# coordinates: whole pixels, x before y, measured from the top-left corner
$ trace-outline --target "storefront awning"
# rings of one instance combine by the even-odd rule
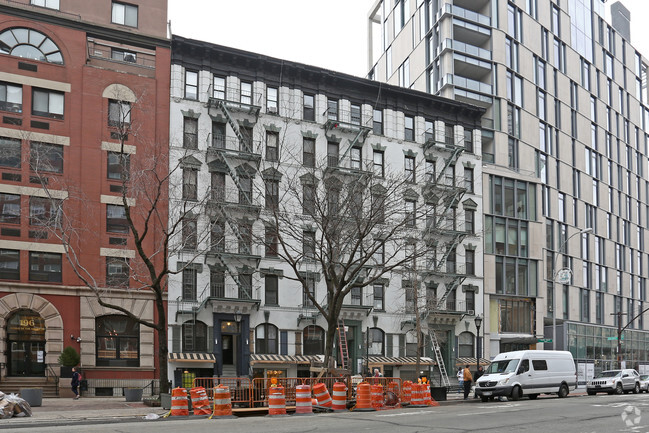
[[[250,354],[250,364],[303,364],[322,363],[324,359],[324,355],[293,355],[295,356],[288,355],[266,354]]]
[[[182,352],[178,353],[169,353],[168,358],[169,362],[202,362],[215,363],[216,361],[214,354],[210,353],[189,353]]]
[[[470,368],[475,366],[476,364],[476,358],[474,357],[461,357],[456,359],[456,366],[465,366],[469,364]],[[490,364],[489,360],[484,358],[480,358],[480,365],[485,366]]]
[[[368,364],[395,365],[395,366],[404,365],[416,365],[416,357],[395,357],[373,356],[368,356]],[[434,365],[435,363],[431,358],[425,357],[420,357],[420,365]]]

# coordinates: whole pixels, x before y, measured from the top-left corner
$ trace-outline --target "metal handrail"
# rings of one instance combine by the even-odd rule
[[[47,365],[46,374],[46,378],[50,379],[50,377],[54,378],[54,382],[56,387],[56,396],[59,396],[59,377],[55,372],[53,369],[51,364],[45,364]]]

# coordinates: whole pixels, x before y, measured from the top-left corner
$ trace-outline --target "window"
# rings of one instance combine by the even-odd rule
[[[108,111],[108,122],[109,126],[125,127],[130,125],[131,107],[129,102],[114,100],[109,100]]]
[[[122,3],[114,2],[112,4],[112,23],[124,25],[132,27],[138,27],[138,6],[126,4]]]
[[[9,111],[17,113],[22,113],[22,88],[23,87],[6,83],[0,82],[0,110]],[[2,48],[0,46],[0,52],[2,52]]]
[[[245,82],[241,82],[240,87],[240,101],[242,104],[246,104],[251,105],[252,103],[252,83]]]
[[[361,170],[362,166],[362,148],[358,147],[352,147],[350,152],[351,162],[351,168],[354,169]]]
[[[252,254],[252,234],[253,236],[252,228],[252,224],[248,222],[240,222],[238,226],[240,234],[240,237],[238,241],[238,253],[248,255]]]
[[[265,305],[279,305],[278,294],[278,277],[275,275],[265,275]]]
[[[189,70],[185,70],[185,99],[198,100],[198,72]]]
[[[16,250],[4,249],[0,249],[0,279],[16,280],[20,280],[20,251]]]
[[[255,327],[255,353],[260,354],[278,354],[278,328],[270,323],[265,323]]]
[[[31,196],[29,202],[30,219],[29,221],[30,225],[37,226],[42,225],[46,225],[50,227],[60,227],[60,219],[62,207],[62,201],[57,199],[53,199],[42,197],[37,197]]]
[[[385,310],[384,299],[384,284],[373,284],[373,306],[375,310],[383,311]]]
[[[226,80],[224,77],[213,76],[213,98],[223,100],[225,100]]]
[[[129,230],[129,226],[126,219],[126,215],[124,206],[118,205],[112,205],[108,204],[106,207],[106,228],[107,232],[116,233],[127,234]]]
[[[278,257],[278,237],[277,232],[274,227],[266,227],[265,232],[265,253],[266,257]]]
[[[313,95],[304,94],[303,99],[303,120],[315,121],[315,99]]]
[[[21,168],[21,140],[7,137],[0,137],[0,167],[17,168]]]
[[[315,167],[315,139],[311,138],[306,138],[306,136],[303,140],[303,165],[306,167]]]
[[[475,275],[475,251],[473,250],[468,250],[468,248],[465,252],[466,274],[469,275]]]
[[[113,180],[126,180],[129,178],[130,168],[130,156],[131,155],[117,152],[108,152],[107,157],[107,178]]]
[[[361,107],[358,105],[351,104],[350,122],[355,125],[360,125],[361,123]]]
[[[32,115],[41,116],[57,119],[64,119],[64,94],[61,92],[57,92],[49,90],[33,88],[32,95]]]
[[[208,328],[206,324],[200,321],[189,321],[182,324],[182,343],[183,341],[182,350],[184,352],[207,352],[208,334]]]
[[[278,89],[273,87],[267,87],[266,91],[267,95],[267,112],[270,113],[274,113],[274,114],[278,113]]]
[[[277,132],[267,131],[266,134],[266,160],[270,162],[274,162],[278,161],[279,153],[278,155],[279,135]]]
[[[458,337],[458,352],[459,350],[458,357],[475,357],[474,342],[475,336],[469,332],[461,332]]]
[[[188,200],[197,200],[197,186],[198,170],[193,168],[183,168],[182,171],[183,175],[182,194],[183,199]]]
[[[252,178],[248,177],[240,177],[239,182],[240,180],[239,199],[239,204],[244,204],[244,205],[252,203]]]
[[[404,139],[410,141],[414,141],[414,118],[410,116],[405,116],[404,119]]]
[[[338,100],[328,99],[327,102],[327,119],[337,121],[339,113],[338,112]]]
[[[380,177],[384,177],[384,152],[382,151],[374,150],[373,155],[373,166],[374,170],[373,170],[375,175]]]
[[[109,287],[120,287],[124,288],[129,286],[129,259],[121,257],[106,257],[106,285]]]
[[[548,370],[547,364],[546,360],[532,360],[532,364],[533,368],[535,371]]]
[[[210,269],[210,296],[218,298],[225,298],[225,274],[222,270],[216,269]]]
[[[474,234],[475,232],[475,211],[470,209],[465,209],[465,231],[468,233]]]
[[[0,223],[20,224],[21,204],[21,196],[14,194],[0,193]]]
[[[182,299],[188,301],[193,301],[197,300],[197,271],[194,267],[189,267],[185,268],[182,272]]]
[[[508,141],[508,166],[513,169],[518,169],[519,165],[519,151],[518,140],[514,139],[510,137]]]
[[[533,313],[531,302],[526,301],[508,300],[503,299],[499,301],[500,317],[501,317],[500,326],[500,332],[521,333],[533,333],[532,317]]]
[[[471,290],[469,290],[465,292],[466,304],[466,310],[473,310],[475,313],[475,291]]]
[[[416,202],[412,200],[405,200],[405,215],[406,225],[412,227],[416,226]]]
[[[373,112],[373,133],[377,135],[383,135],[383,114],[382,110],[374,109]]]
[[[40,172],[63,173],[63,146],[46,143],[34,142],[30,142],[30,166],[33,171]]]
[[[465,187],[469,193],[473,193],[474,191],[474,169],[465,167],[464,169],[464,173]]]
[[[303,214],[308,215],[315,215],[315,193],[316,189],[315,185],[309,184],[304,184],[303,187],[303,197],[302,202]]]
[[[465,128],[464,133],[464,145],[465,151],[469,153],[473,153],[474,149],[473,140],[473,131]]]
[[[62,282],[62,255],[54,253],[34,252],[29,252],[29,281],[52,282]]]
[[[384,333],[381,329],[377,328],[369,328],[369,336],[368,340],[370,344],[368,348],[368,355],[384,355]]]
[[[311,325],[304,328],[303,333],[303,355],[315,355],[324,353],[324,330],[320,327],[316,325]]]
[[[139,367],[139,349],[140,345],[139,332],[139,324],[134,320],[122,315],[109,315],[97,317],[95,326],[96,332],[96,366],[124,367]]]
[[[57,45],[49,38],[42,33],[32,29],[16,27],[5,30],[0,33],[0,41],[3,41],[0,45],[0,53],[7,54],[18,57],[58,64],[63,64],[63,58]]]
[[[227,146],[225,145],[226,139],[226,124],[224,123],[213,121],[212,124],[212,146],[218,148],[223,149]]]
[[[415,170],[415,157],[413,156],[405,156],[404,159],[404,165],[406,181],[414,183],[416,181]]]
[[[315,298],[315,280],[312,278],[306,277],[306,287],[303,287],[303,302],[302,306],[306,308],[309,307],[313,307],[314,303],[308,295],[310,293]]]
[[[198,149],[198,119],[189,117],[184,117],[183,126],[183,147],[187,149]]]
[[[338,167],[339,159],[339,145],[337,142],[329,141],[327,147],[327,167]]]
[[[182,221],[182,243],[183,249],[191,250],[195,250],[197,247],[198,236],[197,231],[197,219],[192,217],[185,217]]]
[[[111,51],[111,58],[114,60],[126,62],[131,63],[137,63],[137,53],[120,49],[112,48]]]
[[[59,1],[61,0],[31,0],[32,5],[44,7],[52,9],[59,9]]]
[[[315,260],[315,232],[311,231],[303,231],[303,255],[304,259],[309,260]]]
[[[279,181],[274,179],[265,179],[265,205],[267,209],[277,209],[279,201]]]
[[[405,312],[411,314],[415,313],[415,294],[414,289],[409,282],[403,282],[402,285],[405,291]]]
[[[455,145],[454,125],[447,125],[449,124],[445,125],[445,144],[452,146]]]

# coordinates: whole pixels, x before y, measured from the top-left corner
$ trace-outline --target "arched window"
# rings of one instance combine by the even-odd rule
[[[324,354],[324,331],[321,327],[314,325],[310,325],[303,329],[303,351],[304,355],[311,355]]]
[[[182,324],[182,330],[183,352],[207,352],[207,326],[205,323],[198,321],[195,322],[189,321]]]
[[[278,328],[270,323],[265,323],[256,327],[255,349],[255,353],[260,354],[278,354]]]
[[[125,367],[139,367],[139,324],[134,320],[122,315],[109,315],[96,318],[96,366]]]
[[[471,357],[475,356],[474,343],[474,338],[475,338],[473,334],[469,332],[462,332],[458,337],[458,357]]]
[[[58,46],[49,38],[41,32],[27,28],[11,28],[5,30],[0,33],[0,53],[7,54],[18,57],[51,63],[60,64],[64,64],[62,55]]]
[[[384,355],[384,332],[379,328],[369,328],[369,342],[368,355]]]

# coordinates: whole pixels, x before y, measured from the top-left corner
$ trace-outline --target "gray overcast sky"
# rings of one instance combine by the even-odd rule
[[[374,0],[252,0],[236,1],[214,0],[169,0],[168,16],[171,21],[172,32],[177,35],[241,49],[279,58],[321,67],[358,76],[365,76],[368,70],[367,59],[367,14]],[[649,0],[622,0],[623,4],[631,11],[632,43],[645,57],[649,57],[649,31],[646,20],[649,15]]]

